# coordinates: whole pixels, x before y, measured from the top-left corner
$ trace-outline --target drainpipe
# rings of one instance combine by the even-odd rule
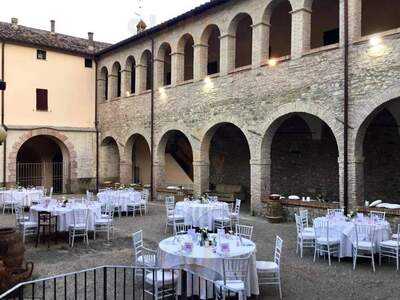
[[[3,143],[3,185],[5,188],[6,184],[6,158],[7,142],[6,139]],[[4,111],[5,105],[5,91],[1,91],[1,124],[6,131],[7,131],[7,127],[4,123],[5,115]],[[1,77],[4,82],[5,80],[5,42],[2,42],[2,46],[1,65]]]
[[[151,38],[151,64],[152,64],[150,77],[152,78],[151,85],[151,101],[150,114],[151,138],[150,147],[151,165],[151,169],[150,196],[150,201],[154,201],[153,197],[154,193],[154,140],[154,40],[155,39]]]
[[[98,71],[97,66],[98,66],[96,57],[94,57],[95,67],[95,121],[96,141],[96,193],[98,193],[99,187],[99,139],[98,120],[98,100],[97,102],[98,96]]]
[[[349,114],[348,110],[349,108],[349,47],[349,39],[348,16],[348,1],[346,0],[344,2],[344,139],[343,143],[344,147],[344,171],[343,176],[344,208],[346,216],[348,212],[349,201],[348,188],[348,142]]]

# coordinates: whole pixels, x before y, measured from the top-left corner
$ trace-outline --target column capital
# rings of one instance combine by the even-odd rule
[[[223,34],[225,35],[221,35],[219,38],[220,40],[226,38],[236,38],[236,36],[232,34]]]
[[[193,161],[193,166],[209,166],[210,164],[209,162],[205,161]]]
[[[193,47],[194,48],[201,47],[206,48],[210,47],[208,45],[199,43],[198,44],[194,44]]]
[[[291,14],[295,14],[299,12],[305,12],[311,14],[312,14],[312,10],[311,10],[307,8],[304,7],[302,8],[295,9],[289,12]]]
[[[260,165],[271,165],[271,159],[269,158],[264,158],[260,159],[251,159],[250,161],[250,165],[255,165],[253,166]]]
[[[128,73],[132,73],[132,71],[127,69],[123,69],[122,71],[121,69],[121,73],[127,72]]]
[[[256,28],[260,26],[271,27],[271,24],[263,22],[261,22],[251,25],[252,28]]]
[[[108,74],[108,77],[111,78],[116,78],[119,76],[112,74]]]
[[[169,55],[173,56],[177,56],[182,55],[183,57],[184,53],[180,52],[171,52],[171,54]]]

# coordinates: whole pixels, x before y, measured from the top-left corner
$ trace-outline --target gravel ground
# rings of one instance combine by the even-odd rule
[[[242,217],[242,223],[254,225],[254,240],[257,245],[257,260],[263,260],[272,259],[275,236],[280,235],[284,241],[282,261],[282,271],[283,295],[285,299],[400,299],[400,273],[396,272],[394,263],[389,264],[385,263],[373,273],[369,261],[360,261],[355,272],[352,269],[351,258],[338,263],[335,259],[331,267],[322,259],[313,264],[311,251],[306,249],[304,258],[300,259],[296,254],[296,235],[295,224],[291,223],[281,224],[270,224],[260,218],[250,216],[244,213]],[[148,216],[134,218],[130,217],[115,218],[116,224],[115,239],[110,243],[106,243],[101,236],[96,241],[90,240],[89,248],[78,240],[75,249],[70,249],[66,242],[51,246],[49,251],[43,244],[36,249],[32,240],[26,243],[26,259],[35,262],[34,279],[104,265],[130,265],[132,260],[131,241],[131,235],[134,231],[143,229],[145,244],[151,248],[156,248],[159,241],[170,234],[164,234],[165,218],[165,210],[161,204],[150,204]],[[278,296],[275,288],[262,288],[262,299],[274,299]],[[14,225],[14,218],[9,215],[0,215],[0,226]]]

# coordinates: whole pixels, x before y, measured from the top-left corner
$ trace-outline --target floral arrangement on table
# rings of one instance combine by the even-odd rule
[[[200,228],[200,238],[201,238],[200,242],[200,246],[205,246],[205,245],[208,240],[208,229],[203,227],[204,228]]]
[[[200,203],[203,204],[208,204],[209,202],[208,194],[206,193],[203,194],[203,195],[199,197]]]
[[[68,205],[68,200],[64,195],[62,198],[62,206],[65,207],[66,207],[67,203]]]
[[[352,219],[356,217],[357,216],[357,212],[353,211],[349,211],[351,212],[347,214],[347,217],[350,219]]]

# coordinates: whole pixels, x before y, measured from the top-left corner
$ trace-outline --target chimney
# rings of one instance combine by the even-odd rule
[[[89,48],[92,52],[94,49],[94,33],[92,32],[88,32],[88,34]]]
[[[55,20],[50,20],[51,28],[51,33],[54,34],[55,34]]]
[[[11,21],[12,27],[13,29],[17,29],[18,27],[18,18],[13,17],[12,19],[11,17]]]
[[[142,20],[140,20],[137,25],[136,28],[137,26],[137,33],[139,33],[143,32],[146,28],[147,27],[146,23]]]

